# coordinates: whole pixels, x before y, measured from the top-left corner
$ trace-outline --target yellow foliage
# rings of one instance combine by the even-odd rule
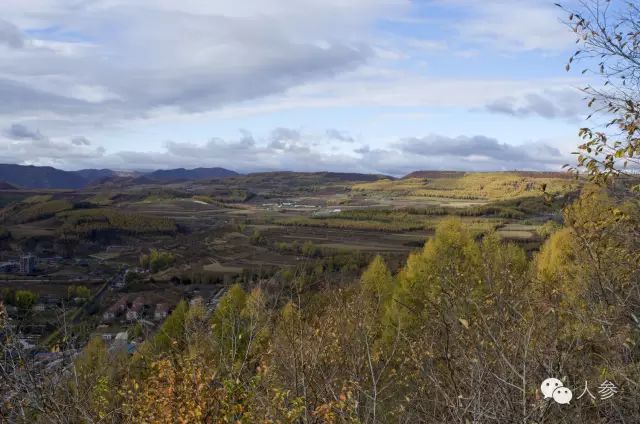
[[[394,286],[393,279],[390,272],[381,256],[377,255],[364,272],[361,278],[361,282],[364,292],[371,296],[376,300],[378,304],[384,305],[388,302],[393,292]]]
[[[574,190],[580,185],[576,181],[558,176],[551,176],[547,175],[539,176],[507,172],[495,173],[467,173],[456,176],[446,176],[430,178],[412,178],[397,180],[382,180],[354,185],[353,190],[391,193],[397,195],[439,198],[446,198],[492,200],[502,200],[534,195],[543,196],[543,186],[547,194],[557,194]]]
[[[229,409],[221,404],[222,389],[211,387],[215,377],[215,371],[210,367],[203,366],[193,359],[179,357],[177,362],[165,359],[152,363],[150,376],[144,381],[134,380],[130,381],[125,385],[126,389],[123,394],[125,400],[124,404],[125,414],[128,423],[165,423],[169,424],[180,423],[211,423],[216,422],[209,415],[213,411],[223,415],[230,413],[235,405],[228,405]]]
[[[556,291],[564,289],[562,282],[568,276],[572,275],[572,272],[575,267],[575,253],[576,242],[574,234],[570,228],[564,228],[554,233],[545,243],[536,257],[536,273],[538,278],[544,287],[544,291],[548,293],[550,289]]]

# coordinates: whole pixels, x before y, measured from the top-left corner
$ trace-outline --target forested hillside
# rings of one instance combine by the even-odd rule
[[[551,234],[537,254],[531,256],[491,232],[478,240],[455,218],[444,220],[422,250],[413,253],[399,270],[390,270],[379,255],[358,280],[330,287],[322,283],[322,276],[280,274],[251,286],[232,285],[211,315],[198,305],[180,304],[159,330],[131,356],[108,351],[100,339],[94,339],[65,373],[52,375],[38,369],[29,357],[14,357],[13,366],[2,365],[2,392],[10,394],[0,408],[0,415],[14,422],[126,422],[130,423],[307,422],[633,422],[640,407],[635,384],[640,378],[637,356],[640,337],[637,313],[640,307],[637,237],[628,237],[640,231],[640,210],[636,199],[619,200],[606,190],[589,187],[564,212],[564,226]],[[543,399],[539,383],[554,375],[575,392],[570,410]],[[615,382],[619,390],[614,402],[576,398],[587,380],[594,388],[604,380]],[[5,355],[16,355],[19,350],[5,349]],[[5,341],[12,335],[4,329]]]
[[[640,424],[640,2],[631,0],[509,1],[270,0],[223,6],[222,2],[77,2],[49,0],[39,7],[18,1],[4,2],[0,28],[3,60],[0,156],[13,164],[0,164],[0,424],[443,424]],[[563,69],[580,75],[559,76]]]

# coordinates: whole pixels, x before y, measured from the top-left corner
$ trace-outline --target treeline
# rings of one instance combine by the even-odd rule
[[[277,220],[274,222],[279,225],[290,226],[315,227],[342,229],[351,229],[377,231],[392,232],[397,232],[421,230],[427,230],[435,228],[435,223],[419,217],[410,218],[407,214],[405,220],[394,221],[389,219],[381,220],[356,220],[341,218],[335,218],[319,217],[315,218],[301,217]]]
[[[531,258],[518,246],[505,243],[493,232],[478,240],[457,217],[442,221],[423,249],[412,254],[401,269],[394,273],[379,256],[372,261],[359,280],[326,287],[292,274],[289,285],[264,282],[256,286],[231,286],[211,315],[202,308],[181,303],[162,327],[129,357],[111,354],[99,339],[93,340],[74,363],[72,377],[52,388],[43,383],[36,398],[25,388],[0,410],[11,421],[24,422],[24,410],[32,422],[63,422],[158,423],[280,422],[285,423],[392,423],[635,422],[640,405],[637,389],[640,379],[640,330],[636,316],[640,308],[639,241],[630,235],[640,231],[640,210],[635,202],[616,202],[603,191],[588,190],[564,212],[564,228],[553,230],[538,254]],[[575,394],[570,405],[559,405],[541,396],[539,383],[550,377],[557,377]],[[587,380],[593,393],[605,379],[616,384],[617,392],[611,400],[578,398]],[[4,375],[0,385],[17,380]]]
[[[428,231],[433,231],[445,217],[438,215],[428,215],[410,214],[403,212],[380,216],[375,219],[366,220],[362,219],[348,219],[336,217],[299,217],[288,219],[276,220],[274,223],[285,226],[293,226],[359,230],[389,232]],[[488,219],[479,215],[477,220],[468,220],[466,224],[472,232],[480,233],[493,230],[504,223],[499,219]],[[469,219],[475,215],[468,215]]]
[[[7,216],[10,221],[20,224],[49,218],[55,216],[57,213],[73,209],[74,204],[66,200],[50,200],[39,203],[31,204],[27,206],[20,204],[16,205],[11,212]]]
[[[523,197],[540,196],[545,192],[552,195],[573,191],[580,187],[580,182],[561,177],[539,176],[526,176],[516,173],[466,173],[455,177],[435,178],[411,178],[392,181],[384,180],[356,185],[353,189],[361,191],[377,191],[402,196],[418,197],[447,198],[465,200],[505,200]]]
[[[70,234],[88,238],[93,238],[102,234],[119,233],[132,235],[155,234],[174,234],[177,230],[176,224],[172,219],[141,214],[130,212],[123,212],[111,209],[81,209],[63,213],[59,215],[64,222],[61,232],[64,234]]]
[[[173,254],[169,252],[156,249],[151,249],[150,254],[144,254],[140,255],[139,260],[140,265],[143,269],[148,270],[154,273],[161,271],[171,266],[175,263],[175,258]]]
[[[323,219],[346,219],[360,221],[377,221],[390,223],[410,219],[415,219],[415,216],[433,216],[437,217],[448,216],[473,217],[495,217],[509,219],[522,219],[526,217],[526,213],[510,205],[496,204],[476,206],[461,208],[436,206],[432,207],[420,208],[413,207],[400,209],[357,209],[344,211],[330,215],[323,216]]]
[[[564,197],[560,198],[552,197],[546,199],[541,196],[536,196],[492,202],[486,205],[459,207],[433,206],[420,208],[414,207],[391,209],[375,209],[371,208],[346,210],[329,215],[323,215],[321,219],[346,219],[360,221],[370,221],[395,222],[400,220],[413,219],[413,216],[433,216],[437,217],[448,216],[473,217],[491,217],[509,219],[523,219],[529,216],[544,214],[559,214],[567,201]]]
[[[91,291],[88,287],[84,286],[78,286],[72,285],[67,288],[67,294],[66,299],[69,301],[76,299],[80,299],[82,301],[88,300],[91,296]]]
[[[36,303],[38,299],[38,295],[30,290],[20,290],[9,288],[5,288],[0,291],[0,300],[7,305],[14,306],[18,308],[23,311],[29,310]]]
[[[344,229],[354,229],[376,231],[395,232],[425,230],[434,230],[443,217],[456,216],[464,218],[487,218],[496,220],[473,222],[474,231],[484,231],[496,228],[502,224],[504,220],[520,220],[535,216],[560,216],[563,205],[569,201],[572,197],[534,196],[493,202],[486,205],[459,207],[436,206],[420,208],[412,207],[396,209],[373,208],[345,210],[337,213],[320,215],[313,217],[300,217],[276,220],[276,224],[288,226],[301,226]]]

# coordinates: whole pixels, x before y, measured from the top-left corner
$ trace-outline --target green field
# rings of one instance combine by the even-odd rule
[[[511,173],[450,173],[429,172],[418,174],[417,178],[391,179],[382,176],[358,176],[358,180],[351,174],[325,174],[267,173],[200,182],[121,186],[106,185],[73,192],[41,191],[26,197],[5,199],[7,204],[0,213],[5,234],[4,243],[14,249],[41,247],[49,255],[70,254],[91,257],[105,262],[136,264],[140,256],[158,248],[169,250],[177,257],[175,266],[163,273],[163,279],[190,273],[229,275],[263,270],[276,266],[294,266],[305,256],[328,258],[346,251],[357,251],[372,254],[384,252],[400,259],[424,244],[443,220],[451,216],[457,217],[477,236],[495,231],[502,237],[534,251],[543,240],[538,231],[545,222],[561,219],[562,207],[574,197],[580,182],[561,174]],[[111,245],[127,246],[125,252],[113,253],[106,248]]]

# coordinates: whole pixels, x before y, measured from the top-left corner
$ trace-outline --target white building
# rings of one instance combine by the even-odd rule
[[[156,321],[160,321],[166,319],[169,313],[169,305],[165,303],[161,303],[156,305],[156,308],[154,314],[154,318]]]
[[[20,258],[20,272],[23,274],[30,274],[34,272],[35,271],[36,263],[36,257],[32,255],[28,254],[30,255],[25,255]]]

